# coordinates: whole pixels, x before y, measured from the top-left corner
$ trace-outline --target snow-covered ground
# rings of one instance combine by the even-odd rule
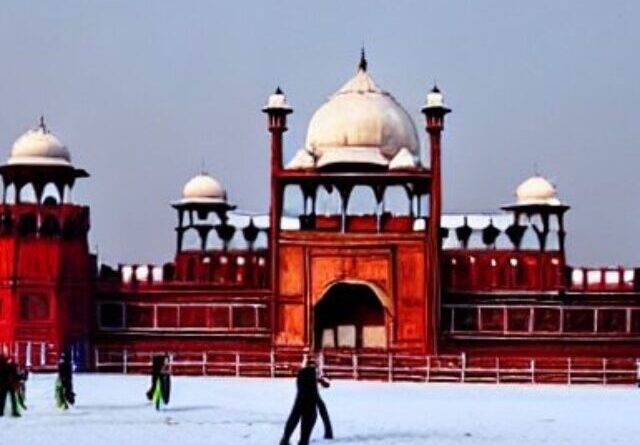
[[[313,436],[313,443],[320,444],[484,444],[498,445],[587,444],[635,444],[640,436],[640,391],[631,387],[503,386],[356,382],[334,381],[331,389],[321,391],[334,423],[336,438],[333,442],[322,439],[322,426],[319,418]],[[28,409],[20,419],[0,418],[0,444],[60,445],[79,444],[99,445],[192,444],[242,444],[277,445],[294,396],[294,381],[290,379],[250,379],[187,377],[174,378],[171,405],[157,413],[144,398],[149,379],[145,376],[91,375],[76,375],[77,406],[66,412],[58,411],[54,406],[53,393],[54,375],[32,375],[28,383]],[[291,444],[297,444],[297,430]]]

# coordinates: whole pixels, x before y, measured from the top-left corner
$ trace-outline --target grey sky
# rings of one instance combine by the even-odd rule
[[[75,162],[93,175],[76,187],[75,199],[92,205],[92,246],[99,245],[101,258],[108,262],[129,261],[164,262],[173,256],[175,214],[168,204],[205,159],[207,170],[226,184],[231,200],[244,210],[267,211],[269,144],[260,108],[277,84],[282,86],[294,108],[286,141],[286,158],[303,144],[308,120],[316,107],[355,72],[361,42],[366,44],[370,70],[379,85],[393,93],[423,128],[418,110],[435,78],[454,111],[448,121],[443,153],[445,211],[492,210],[511,200],[515,186],[534,171],[534,166],[557,183],[561,198],[573,206],[568,217],[569,261],[575,264],[640,264],[640,198],[638,104],[640,100],[640,2],[544,1],[531,2],[483,1],[436,2],[418,1],[331,1],[313,2],[285,1],[225,2],[41,1],[0,1],[0,146],[5,157],[15,138],[45,114],[51,128],[69,147]]]

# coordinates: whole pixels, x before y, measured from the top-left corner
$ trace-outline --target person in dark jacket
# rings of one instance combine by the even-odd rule
[[[319,396],[317,384],[319,380],[317,374],[314,357],[309,357],[304,367],[299,370],[296,378],[297,392],[293,407],[286,423],[282,439],[281,438],[280,445],[289,445],[290,438],[299,422],[301,426],[299,445],[308,445],[311,434],[317,418],[317,410],[320,404],[323,406],[324,415],[326,415],[325,432],[325,436],[329,435],[332,437],[332,433],[327,411]],[[326,429],[329,424],[329,430]]]
[[[171,382],[169,362],[169,356],[166,354],[157,354],[152,356],[152,365],[151,386],[146,395],[148,400],[152,401],[155,406],[156,410],[160,410],[161,405],[168,405],[170,397],[171,386]]]
[[[19,384],[19,388],[17,394],[18,403],[20,409],[25,410],[27,409],[26,402],[26,382],[28,379],[29,374],[28,370],[23,370],[18,373]]]
[[[165,361],[165,355],[157,354],[152,356],[151,373],[151,384],[150,389],[146,392],[147,399],[151,401],[153,398],[154,391],[164,365]]]
[[[4,352],[0,352],[0,416],[4,416],[5,405],[9,389],[8,380],[8,361],[7,357]]]
[[[170,399],[171,383],[169,360],[169,356],[165,354],[161,357],[162,359],[161,364],[154,388],[152,400],[156,410],[160,410],[161,406],[165,406],[168,405]]]
[[[62,409],[68,409],[70,405],[74,405],[75,401],[75,394],[73,390],[73,368],[70,351],[67,350],[61,354],[61,357],[58,364],[58,378],[56,384],[56,398],[58,407]]]
[[[5,357],[0,364],[0,415],[4,415],[4,413],[7,396],[9,396],[11,407],[11,415],[14,417],[20,417],[18,394],[20,390],[21,381],[18,366],[11,358],[7,358]]]

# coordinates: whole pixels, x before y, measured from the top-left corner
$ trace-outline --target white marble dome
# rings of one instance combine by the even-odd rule
[[[419,141],[415,125],[408,113],[396,100],[392,95],[384,91],[377,86],[367,70],[366,61],[363,57],[357,74],[337,91],[314,114],[309,123],[305,147],[317,161],[317,167],[335,163],[368,163],[386,166],[400,150],[405,149],[414,156],[418,155]]]
[[[182,202],[197,203],[226,203],[227,199],[226,191],[220,182],[204,172],[194,177],[187,182],[183,189],[183,193]]]
[[[22,135],[14,142],[7,164],[14,165],[48,165],[71,166],[71,157],[68,149],[59,139],[46,128],[42,120],[40,124],[37,128],[29,130]]]
[[[515,193],[518,205],[560,205],[561,203],[557,196],[557,192],[555,186],[548,180],[541,176],[537,175],[527,179],[518,186]]]

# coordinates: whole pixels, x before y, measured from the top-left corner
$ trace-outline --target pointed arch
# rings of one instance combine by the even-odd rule
[[[362,185],[356,185],[350,192],[347,208],[347,215],[372,215],[377,213],[377,202],[374,191],[371,187]]]
[[[410,198],[406,187],[399,185],[394,185],[386,187],[383,197],[383,208],[384,212],[389,212],[395,216],[407,216],[412,212],[416,214],[415,209],[412,209],[413,203],[413,199]]]

